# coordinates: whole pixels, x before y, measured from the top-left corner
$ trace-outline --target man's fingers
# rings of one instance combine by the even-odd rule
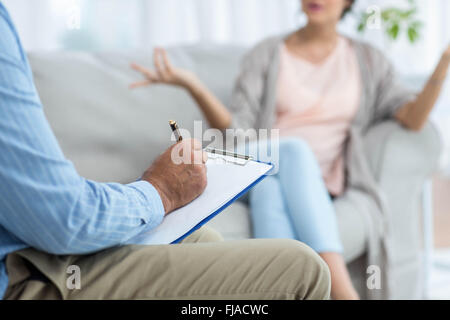
[[[187,138],[187,139],[182,140],[183,145],[195,150],[199,150],[203,149],[202,144],[198,139],[191,138]]]
[[[185,161],[191,161],[188,163],[195,164],[205,164],[208,158],[208,157],[207,153],[203,151],[202,144],[199,140],[195,139],[186,139],[181,142],[181,148],[182,148]]]
[[[201,150],[203,149],[202,144],[199,140],[195,139],[191,139],[191,144],[193,149],[196,150]]]
[[[208,159],[208,157],[207,153],[202,150],[192,150],[192,154],[191,158],[192,164],[199,165],[205,165]]]

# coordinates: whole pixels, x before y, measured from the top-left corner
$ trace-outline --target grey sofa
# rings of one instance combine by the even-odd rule
[[[46,114],[67,157],[73,161],[80,174],[88,178],[103,181],[129,182],[137,179],[157,155],[170,145],[169,119],[176,119],[182,127],[192,130],[194,120],[201,120],[202,116],[187,93],[180,89],[161,86],[129,91],[128,84],[141,77],[129,69],[129,62],[134,61],[151,67],[151,54],[144,52],[109,52],[95,53],[57,52],[53,53],[30,53],[29,57],[34,73],[36,84],[45,108]],[[440,140],[434,128],[429,124],[421,133],[408,132],[392,122],[385,122],[373,127],[365,138],[366,152],[375,177],[384,191],[391,209],[391,219],[395,241],[393,256],[397,271],[393,276],[395,286],[390,299],[415,299],[423,297],[424,277],[423,266],[422,199],[423,185],[436,166],[440,150]],[[182,47],[169,49],[174,64],[195,71],[199,76],[219,97],[226,105],[229,101],[233,83],[238,71],[243,49],[230,47]],[[367,268],[365,259],[367,228],[360,212],[365,208],[356,206],[349,200],[340,206],[337,213],[341,235],[345,249],[345,258],[348,263],[354,283],[364,298]],[[209,223],[228,239],[251,238],[251,226],[247,205],[242,202],[237,202]]]

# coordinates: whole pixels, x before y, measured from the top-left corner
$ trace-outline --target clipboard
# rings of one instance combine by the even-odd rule
[[[204,149],[208,154],[207,171],[208,184],[203,194],[185,206],[176,210],[165,217],[160,225],[153,229],[138,235],[126,242],[126,244],[155,245],[179,243],[184,239],[216,216],[246,193],[266,177],[269,171],[273,168],[272,164],[253,160],[253,158],[249,156],[237,154],[233,152],[209,148]]]

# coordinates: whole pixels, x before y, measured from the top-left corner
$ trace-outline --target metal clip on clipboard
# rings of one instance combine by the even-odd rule
[[[209,160],[210,159],[217,160],[221,160],[225,162],[233,163],[239,165],[244,166],[250,161],[254,159],[251,156],[243,155],[228,151],[224,150],[209,148],[205,148],[204,151],[208,153]]]

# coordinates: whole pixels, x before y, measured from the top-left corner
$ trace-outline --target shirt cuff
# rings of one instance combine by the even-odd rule
[[[142,194],[145,199],[145,201],[148,205],[152,214],[150,221],[146,221],[153,225],[159,225],[162,221],[165,215],[165,211],[163,203],[161,198],[158,192],[153,185],[148,182],[143,180],[137,181],[126,185],[138,191]]]

